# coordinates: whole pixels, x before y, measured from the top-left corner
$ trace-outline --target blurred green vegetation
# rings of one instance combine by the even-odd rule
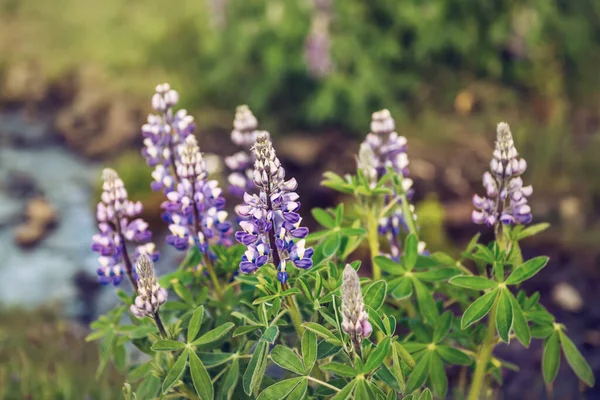
[[[70,400],[91,399],[115,400],[122,397],[121,390],[124,379],[110,366],[104,374],[96,380],[95,375],[98,364],[98,351],[96,343],[86,343],[84,339],[87,332],[86,328],[58,317],[53,310],[26,311],[19,309],[2,309],[0,313],[0,375],[0,399]]]
[[[168,81],[181,91],[183,106],[193,109],[201,127],[230,126],[235,105],[249,103],[265,128],[286,133],[298,129],[318,132],[333,127],[363,135],[367,130],[371,112],[382,107],[389,108],[397,120],[400,132],[433,146],[464,145],[457,137],[471,139],[484,133],[491,144],[495,123],[506,119],[511,125],[522,154],[527,155],[533,179],[553,193],[600,192],[600,182],[592,177],[600,166],[600,159],[594,156],[600,149],[600,73],[600,1],[531,0],[525,3],[511,0],[400,0],[331,0],[330,40],[333,71],[321,79],[309,75],[303,53],[316,10],[310,0],[211,0],[181,0],[174,6],[158,0],[107,0],[99,3],[91,0],[0,0],[0,68],[19,62],[35,62],[49,81],[79,68],[95,68],[106,84],[146,100],[157,82]]]

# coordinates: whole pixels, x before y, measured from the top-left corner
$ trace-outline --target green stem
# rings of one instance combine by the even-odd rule
[[[210,277],[216,292],[218,299],[221,300],[223,299],[223,290],[221,286],[217,276],[214,270],[212,262],[209,256],[205,254],[205,264]]]
[[[373,213],[369,212],[367,215],[367,238],[369,246],[370,251],[371,259],[372,260],[379,255],[379,247],[378,226],[377,221]],[[374,262],[372,262],[373,280],[375,281],[381,279],[381,270],[379,266]]]
[[[288,307],[291,319],[294,326],[299,336],[300,341],[304,332],[304,328],[302,325],[302,318],[296,303],[295,299],[295,295],[286,297],[286,303]],[[289,288],[286,282],[282,287],[284,291]]]
[[[415,235],[418,239],[418,232],[413,213],[410,209],[410,204],[405,194],[404,193],[400,195],[401,200],[401,204],[404,216],[409,232]]]
[[[496,343],[496,325],[497,299],[492,308],[489,317],[487,332],[485,337],[478,356],[476,360],[476,366],[472,382],[468,400],[478,400],[482,391],[484,382],[486,375],[487,366]]]

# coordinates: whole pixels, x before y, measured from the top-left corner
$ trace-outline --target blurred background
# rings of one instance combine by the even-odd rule
[[[96,381],[97,345],[84,343],[88,323],[116,302],[113,289],[99,287],[95,279],[96,260],[89,247],[95,228],[94,205],[99,192],[101,167],[111,165],[123,176],[131,199],[142,200],[161,244],[158,208],[163,195],[150,192],[150,171],[140,154],[140,127],[150,109],[150,98],[157,83],[168,82],[181,93],[181,105],[195,116],[202,151],[222,157],[236,150],[229,140],[235,106],[248,103],[263,129],[269,130],[288,173],[298,178],[304,209],[334,205],[343,199],[318,185],[323,171],[353,172],[358,144],[368,132],[371,112],[386,107],[396,119],[397,132],[407,137],[420,224],[428,247],[456,254],[478,229],[470,220],[472,193],[481,192],[480,178],[491,157],[497,122],[510,123],[518,149],[530,166],[523,179],[535,187],[531,201],[535,222],[550,221],[553,228],[523,243],[525,257],[549,253],[552,263],[525,288],[542,292],[542,302],[562,321],[596,373],[600,373],[600,156],[600,2],[593,0],[425,0],[181,0],[171,3],[155,0],[0,0],[0,339],[0,399],[118,399],[124,377],[112,368]],[[546,398],[540,371],[541,349],[537,341],[527,352],[517,343],[498,347],[498,354],[522,369],[505,375],[504,398]],[[563,368],[554,392],[561,399],[579,399],[575,375]],[[165,272],[177,264],[178,256],[164,247],[159,267]],[[591,389],[585,398],[600,398],[600,390]]]

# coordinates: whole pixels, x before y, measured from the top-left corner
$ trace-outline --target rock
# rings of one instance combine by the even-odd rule
[[[580,312],[583,308],[583,300],[579,292],[571,285],[565,282],[561,282],[554,287],[552,291],[552,297],[555,303],[556,303],[562,308],[568,311],[573,312]]]
[[[26,208],[26,216],[31,224],[37,225],[46,228],[52,226],[57,220],[57,212],[49,202],[43,198],[38,197],[29,201]]]
[[[19,246],[24,247],[31,247],[38,243],[44,236],[46,232],[44,227],[36,224],[30,223],[25,223],[18,226],[15,231],[15,241]]]
[[[39,147],[48,143],[52,136],[47,124],[27,118],[23,110],[19,112],[0,113],[0,145],[5,146],[19,147],[24,148]]]
[[[19,220],[22,206],[20,202],[7,196],[0,192],[0,228],[7,225],[14,223]]]
[[[16,63],[8,67],[4,74],[4,79],[2,83],[2,101],[14,103],[36,103],[41,101],[46,95],[48,84],[39,66],[32,62],[26,62],[22,63]]]

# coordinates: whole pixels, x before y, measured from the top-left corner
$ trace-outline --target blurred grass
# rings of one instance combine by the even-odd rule
[[[65,400],[98,399],[112,400],[122,398],[121,390],[124,380],[111,365],[97,381],[95,375],[98,362],[98,351],[96,343],[86,343],[84,339],[88,329],[72,322],[68,322],[57,316],[54,310],[27,311],[19,309],[0,309],[0,386],[0,399]]]

